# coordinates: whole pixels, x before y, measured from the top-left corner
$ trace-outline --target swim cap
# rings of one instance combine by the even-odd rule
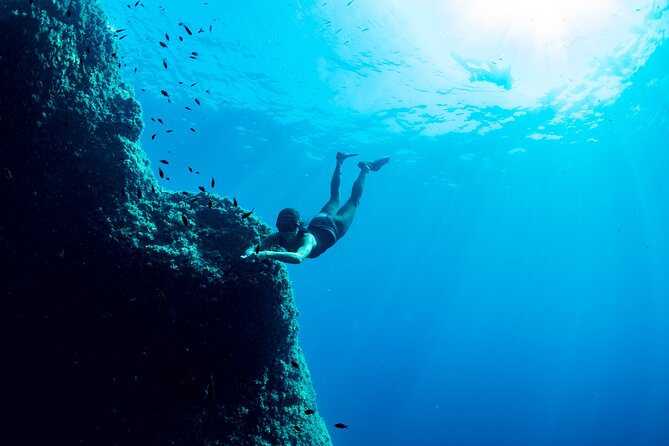
[[[287,232],[294,231],[298,226],[300,217],[299,213],[296,209],[292,208],[285,208],[279,212],[277,219],[276,225],[280,232]]]

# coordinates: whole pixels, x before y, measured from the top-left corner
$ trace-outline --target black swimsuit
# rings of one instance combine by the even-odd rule
[[[317,243],[316,247],[312,250],[308,256],[308,258],[315,258],[319,256],[328,249],[335,244],[338,239],[337,229],[332,216],[325,214],[319,214],[308,223],[307,231],[313,235]]]

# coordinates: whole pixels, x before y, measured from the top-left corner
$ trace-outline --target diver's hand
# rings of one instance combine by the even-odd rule
[[[252,262],[256,260],[254,257],[256,253],[257,253],[259,249],[259,245],[254,245],[250,247],[249,247],[241,257],[240,255],[241,260]]]
[[[252,252],[244,254],[241,257],[242,260],[247,262],[252,263],[258,260],[257,255],[256,253],[252,251]]]
[[[242,255],[241,257],[244,261],[251,262],[255,262],[263,260],[269,257],[270,255],[268,251],[263,251],[255,252],[255,251],[248,254]]]

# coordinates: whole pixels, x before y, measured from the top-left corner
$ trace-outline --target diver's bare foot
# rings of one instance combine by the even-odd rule
[[[359,155],[357,153],[343,152],[337,152],[336,157],[337,161],[339,162],[343,162],[345,159]]]
[[[376,171],[380,170],[383,166],[389,162],[390,157],[389,156],[383,157],[371,162],[361,162],[357,164],[364,172]]]

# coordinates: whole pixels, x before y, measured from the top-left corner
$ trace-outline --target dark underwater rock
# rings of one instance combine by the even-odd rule
[[[2,301],[2,360],[3,444],[47,444],[330,445],[330,439],[321,417],[302,414],[316,403],[304,358],[297,344],[296,310],[285,268],[274,263],[237,264],[240,253],[270,229],[253,218],[242,220],[230,200],[204,193],[188,196],[160,188],[137,140],[143,129],[139,105],[120,76],[117,46],[95,1],[4,0],[0,4],[0,210],[0,257]]]

